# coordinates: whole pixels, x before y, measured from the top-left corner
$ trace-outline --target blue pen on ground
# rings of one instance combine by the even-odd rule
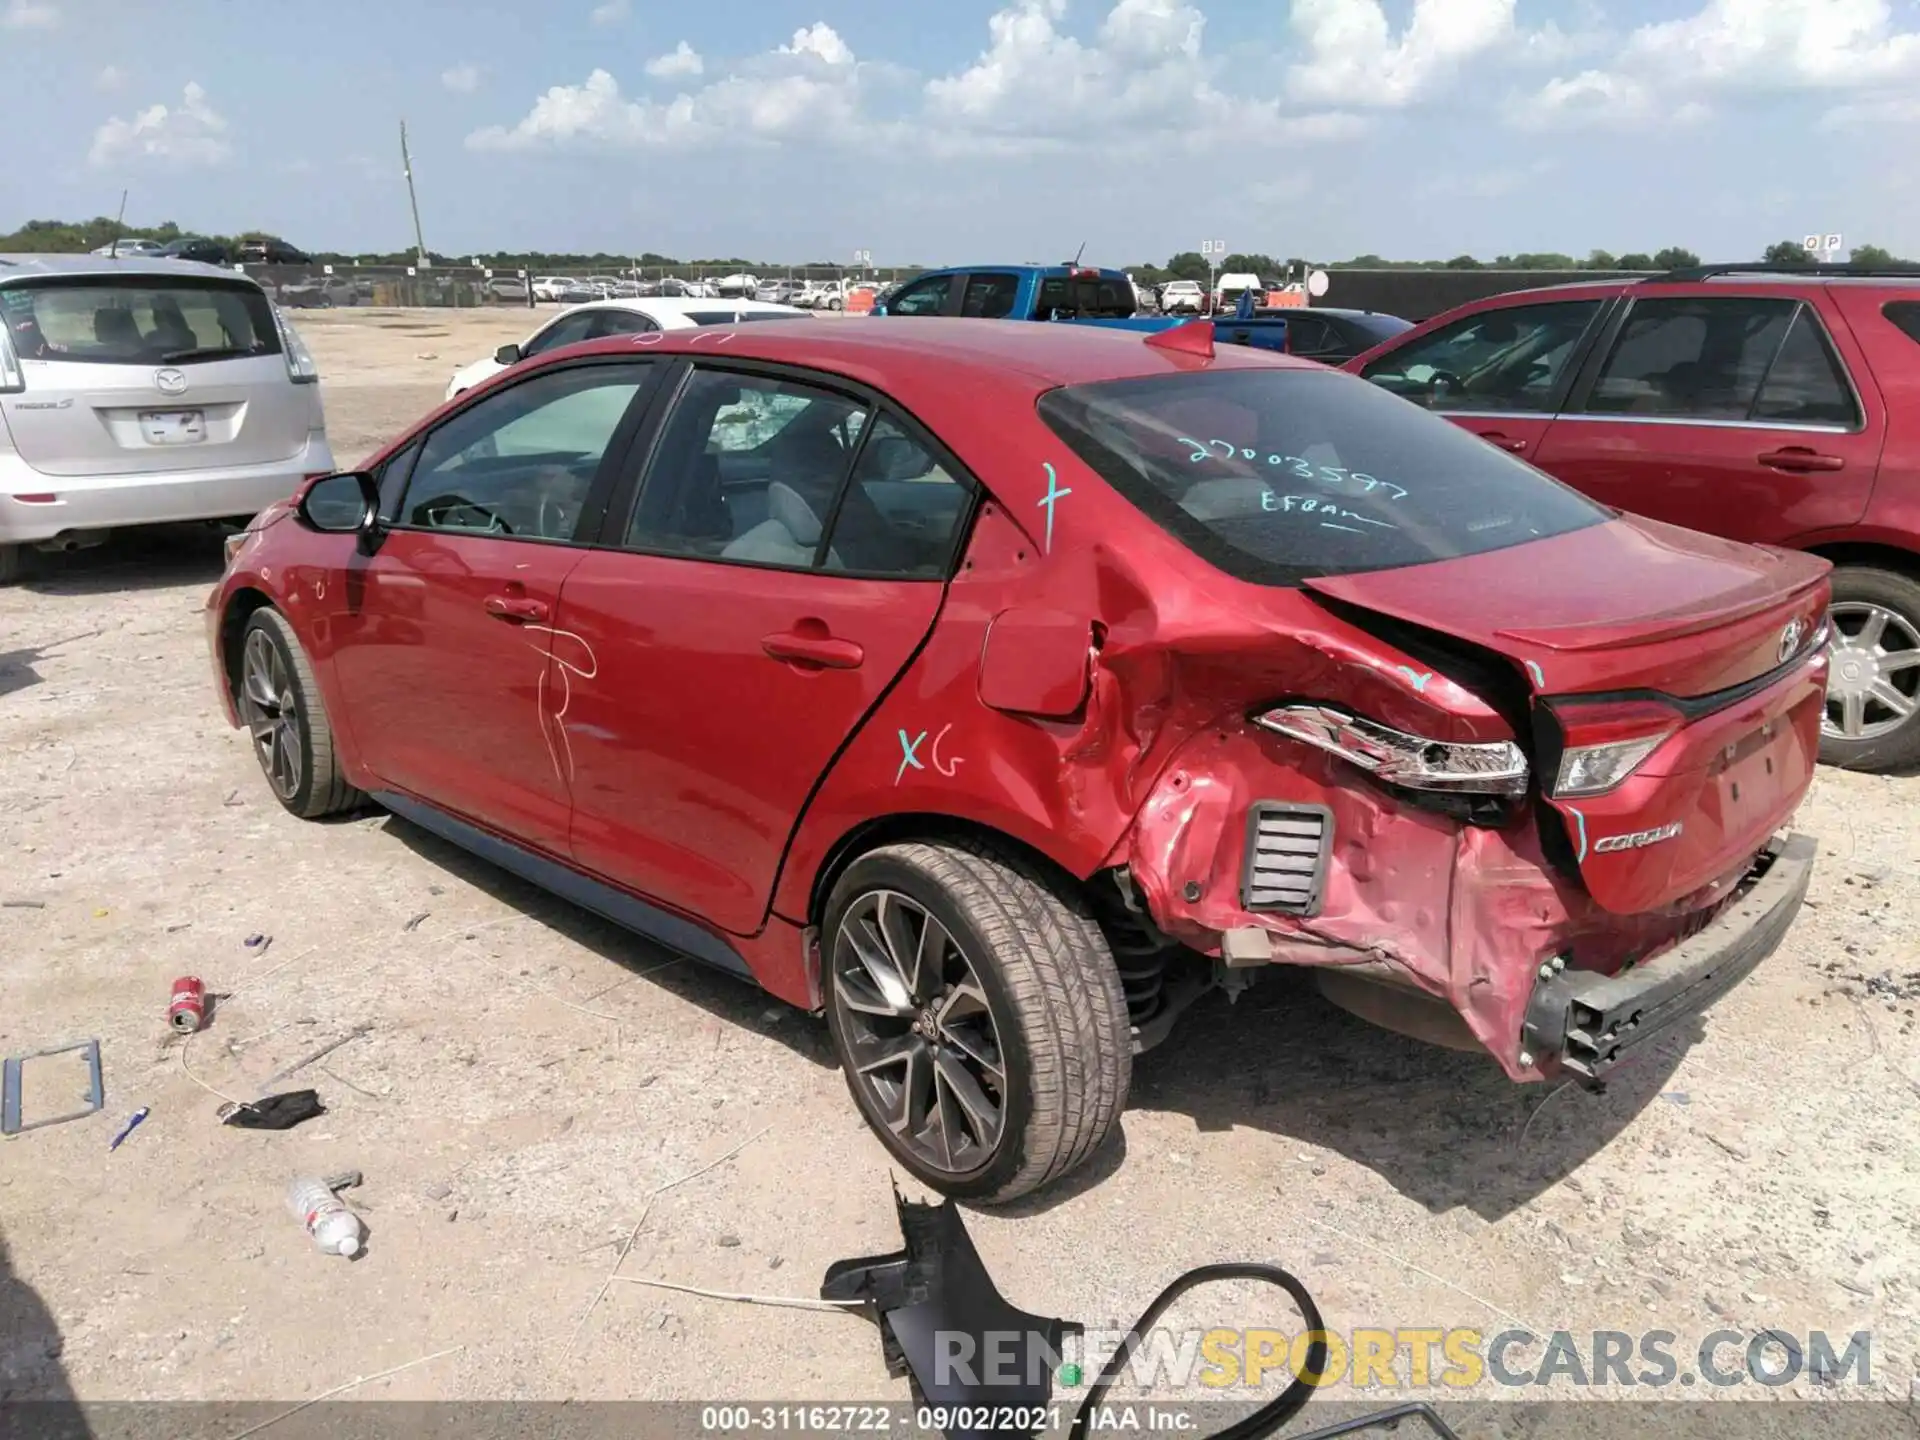
[[[129,1118],[124,1126],[112,1140],[109,1145],[109,1152],[115,1151],[148,1116],[150,1110],[144,1106],[137,1109]]]

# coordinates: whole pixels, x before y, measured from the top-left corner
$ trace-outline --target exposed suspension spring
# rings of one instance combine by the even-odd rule
[[[1101,921],[1121,978],[1131,1025],[1139,1026],[1155,1018],[1163,1008],[1167,969],[1176,949],[1154,928],[1138,908],[1123,872],[1111,897],[1101,907]]]

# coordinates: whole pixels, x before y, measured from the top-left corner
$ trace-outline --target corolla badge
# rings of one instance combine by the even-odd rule
[[[163,394],[174,396],[182,394],[188,389],[188,377],[184,372],[176,368],[166,368],[156,371],[153,380],[155,388]]]
[[[1788,622],[1781,632],[1777,648],[1777,658],[1782,664],[1797,652],[1806,633],[1805,623],[1796,616]]]
[[[1683,829],[1683,822],[1676,821],[1657,828],[1603,837],[1595,841],[1593,848],[1595,853],[1609,853],[1642,848],[1674,838],[1681,834]]]

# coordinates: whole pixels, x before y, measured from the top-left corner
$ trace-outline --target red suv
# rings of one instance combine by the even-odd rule
[[[1730,538],[1808,551],[1832,560],[1834,652],[1821,759],[1848,768],[1883,770],[1920,764],[1920,272],[1868,272],[1832,265],[1785,272],[1763,266],[1720,265],[1673,272],[1655,279],[1567,285],[1497,296],[1454,309],[1363,354],[1343,367],[1450,418],[1609,506]]]
[[[904,319],[881,325],[756,325],[605,339],[541,355],[454,399],[358,472],[319,479],[239,536],[207,614],[218,691],[283,806],[308,818],[369,801],[679,951],[825,1016],[855,1101],[886,1147],[922,1182],[962,1197],[1009,1198],[1053,1181],[1085,1160],[1119,1121],[1133,1061],[1205,989],[1240,990],[1266,965],[1315,966],[1332,996],[1364,1014],[1482,1047],[1516,1080],[1599,1077],[1737,982],[1777,945],[1805,894],[1814,842],[1775,834],[1811,783],[1827,667],[1827,564],[1613,513],[1382,390],[1314,363],[1214,342],[1205,322],[1153,336],[1088,327]]]

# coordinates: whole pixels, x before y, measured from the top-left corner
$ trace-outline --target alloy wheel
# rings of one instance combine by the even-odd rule
[[[292,802],[300,788],[304,772],[302,723],[288,667],[268,633],[257,629],[248,634],[244,649],[242,673],[242,708],[261,769],[282,801]]]
[[[832,992],[847,1045],[853,1079],[887,1129],[924,1164],[945,1174],[962,1175],[979,1169],[991,1160],[1004,1130],[1007,1100],[1006,1062],[999,1032],[976,968],[949,930],[920,903],[895,890],[876,890],[860,895],[847,909],[838,928],[832,962]]]
[[[1865,601],[1834,602],[1828,613],[1835,630],[1822,731],[1827,737],[1855,741],[1876,739],[1898,729],[1920,710],[1920,628],[1899,613],[1879,604]]]

